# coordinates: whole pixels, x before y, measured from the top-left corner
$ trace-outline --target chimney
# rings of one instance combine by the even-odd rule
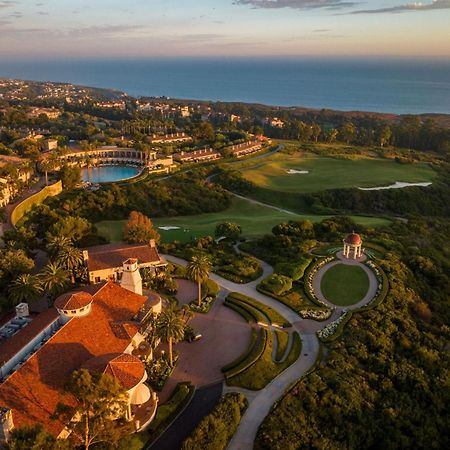
[[[85,264],[86,263],[89,261],[89,257],[88,250],[83,250],[82,252],[83,256],[83,260]]]
[[[4,407],[0,407],[0,443],[8,442],[10,439],[12,430],[14,429],[13,416],[12,410]]]
[[[149,245],[151,248],[155,248],[156,246],[156,244],[155,239],[151,239],[150,238]]]
[[[15,309],[16,313],[16,317],[28,317],[29,315],[29,308],[27,303],[21,303],[17,305],[16,305]]]

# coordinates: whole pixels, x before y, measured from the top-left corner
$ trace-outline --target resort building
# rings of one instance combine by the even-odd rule
[[[357,259],[363,255],[362,248],[362,244],[363,242],[359,234],[352,232],[351,234],[347,235],[343,242],[344,245],[343,254],[346,258],[350,258]]]
[[[179,133],[176,133],[163,135],[159,135],[153,134],[150,138],[150,142],[154,144],[175,143],[179,143],[191,141],[192,139],[191,137],[187,135],[183,132]]]
[[[251,154],[255,153],[263,149],[263,146],[261,142],[257,140],[248,141],[243,143],[230,146],[225,149],[229,151],[232,157],[237,157],[237,158],[245,156]]]
[[[58,110],[54,108],[41,108],[35,107],[37,108],[32,108],[27,115],[30,118],[37,118],[42,115],[46,115],[48,119],[54,119],[58,118],[61,114],[62,113]]]
[[[183,163],[188,163],[201,162],[220,159],[223,155],[218,151],[211,148],[207,149],[196,150],[189,152],[183,152],[173,154],[173,159],[178,162]]]
[[[88,286],[80,290],[64,294],[56,300],[53,308],[36,315],[30,315],[24,307],[12,319],[0,326],[0,335],[2,340],[0,378],[0,441],[7,441],[12,429],[39,424],[56,437],[65,438],[71,433],[62,422],[52,416],[59,401],[70,405],[73,400],[64,393],[63,386],[73,372],[82,368],[109,374],[117,379],[128,394],[127,420],[134,421],[135,430],[143,429],[154,417],[158,402],[157,396],[145,383],[147,377],[144,364],[138,356],[140,351],[149,345],[144,338],[149,332],[144,323],[150,313],[159,313],[162,299],[153,292],[146,296],[137,294],[111,281],[94,286]]]
[[[84,166],[88,165],[104,165],[127,164],[146,167],[150,170],[156,170],[160,169],[168,172],[173,165],[173,160],[171,156],[159,157],[155,151],[142,151],[131,148],[122,148],[115,146],[103,146],[96,149],[86,150],[79,148],[72,148],[65,154],[60,157],[65,161],[74,164],[80,164]]]
[[[159,254],[156,247],[155,241],[151,240],[149,244],[134,244],[116,243],[90,247],[83,249],[83,258],[89,274],[89,283],[94,284],[109,280],[122,280],[122,275],[124,271],[124,262],[131,259],[136,260],[137,268],[148,268],[156,274],[160,271],[165,269],[167,263]]]

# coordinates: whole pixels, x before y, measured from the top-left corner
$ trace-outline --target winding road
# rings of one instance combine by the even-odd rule
[[[314,365],[319,356],[320,344],[315,333],[340,316],[344,307],[334,307],[332,316],[326,321],[320,322],[303,319],[295,312],[280,302],[257,291],[256,286],[265,278],[273,273],[273,268],[264,261],[259,261],[263,269],[263,275],[256,280],[246,284],[238,284],[225,279],[211,272],[209,277],[222,288],[232,292],[238,292],[253,298],[262,303],[271,307],[285,317],[292,325],[293,329],[299,333],[302,341],[302,349],[301,356],[290,366],[281,373],[264,388],[258,391],[253,391],[240,388],[225,386],[223,392],[240,392],[245,394],[249,402],[249,406],[242,418],[237,431],[228,446],[228,450],[248,450],[253,448],[253,444],[259,427],[275,402],[280,399],[288,388],[308,372]],[[338,262],[345,264],[358,264],[371,273],[369,277],[370,285],[367,295],[357,304],[345,308],[349,310],[354,309],[370,302],[376,292],[377,280],[373,272],[360,262],[345,259]],[[169,261],[183,266],[187,264],[185,260],[169,255],[162,255]],[[320,290],[320,283],[317,292],[319,298],[324,298]],[[325,269],[322,274],[331,263],[319,270]]]

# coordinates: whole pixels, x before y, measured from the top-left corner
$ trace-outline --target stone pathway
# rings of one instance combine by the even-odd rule
[[[259,427],[269,412],[274,403],[282,397],[286,390],[308,372],[314,365],[319,355],[319,341],[316,335],[316,331],[320,330],[340,316],[342,308],[335,307],[332,315],[328,320],[321,322],[303,319],[295,312],[276,300],[257,291],[256,286],[265,278],[273,273],[273,268],[264,261],[260,261],[263,269],[263,275],[256,280],[246,284],[237,284],[210,272],[210,278],[227,291],[236,292],[246,295],[266,305],[271,307],[282,315],[292,324],[291,335],[294,330],[299,333],[302,341],[302,350],[301,355],[297,360],[274,379],[264,388],[258,391],[252,391],[236,387],[224,386],[224,392],[241,392],[245,394],[249,402],[249,406],[242,418],[237,431],[228,446],[228,450],[248,450],[253,448],[253,444]],[[370,287],[368,292],[362,301],[352,307],[356,308],[368,302],[373,298],[369,296],[376,291],[377,281],[375,275],[365,266],[361,264],[371,273],[369,277]],[[186,261],[170,255],[162,255],[169,261],[182,265],[186,265]],[[290,335],[289,349],[293,343]],[[352,261],[351,264],[359,264],[361,263]]]

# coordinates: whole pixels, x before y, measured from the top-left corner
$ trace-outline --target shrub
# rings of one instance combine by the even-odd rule
[[[267,291],[271,292],[276,295],[281,295],[291,290],[292,288],[292,279],[286,276],[275,273],[270,276],[264,280],[263,280],[261,284],[261,288]]]
[[[227,393],[221,400],[211,413],[202,419],[200,423],[190,436],[182,443],[182,450],[224,450],[237,429],[243,414],[248,406],[248,402],[244,395],[240,393]]]
[[[300,279],[304,277],[304,272],[311,262],[311,258],[303,258],[298,261],[290,262],[281,262],[276,264],[275,268],[275,272],[281,275],[287,276],[288,277],[295,281]]]

